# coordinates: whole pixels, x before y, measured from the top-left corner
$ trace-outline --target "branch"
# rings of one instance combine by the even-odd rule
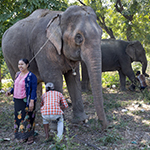
[[[86,6],[81,0],[77,0],[84,6]]]
[[[123,13],[122,13],[124,10],[123,6],[121,2],[121,0],[117,0],[116,3],[115,7],[118,12],[122,15],[128,20],[132,21],[133,19],[133,15],[126,15]],[[118,7],[119,4],[120,7]]]
[[[111,38],[115,39],[115,35],[114,37],[112,29],[107,27],[105,23],[105,17],[101,16],[99,17],[103,20],[102,21],[100,20],[98,16],[97,15],[97,19],[102,28],[106,31]],[[84,4],[81,0],[77,0],[84,6],[86,6],[86,4]]]
[[[101,17],[102,21],[97,17],[97,21],[98,19],[99,23],[101,26],[107,33],[110,37],[111,38],[116,39],[111,28],[107,27],[107,25],[105,23],[105,17],[100,16],[100,19]]]
[[[115,8],[116,6],[116,10],[121,13],[124,9],[123,8],[122,4],[120,0],[117,0],[116,3]],[[120,8],[119,8],[117,4],[119,4]]]

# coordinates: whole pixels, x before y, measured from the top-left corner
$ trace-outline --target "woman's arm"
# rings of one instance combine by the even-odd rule
[[[31,92],[30,95],[31,93],[30,97],[31,95],[30,100],[29,107],[29,111],[33,111],[34,107],[34,104],[36,100],[36,96],[37,84],[37,79],[35,75],[33,74],[32,73],[31,84],[31,90],[30,88]]]
[[[37,79],[35,75],[33,73],[32,75],[31,88],[31,94],[30,92],[31,96],[31,99],[36,100],[36,99],[37,93],[36,95],[37,89]]]

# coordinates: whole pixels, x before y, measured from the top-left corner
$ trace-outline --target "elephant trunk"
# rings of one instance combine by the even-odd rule
[[[86,64],[89,76],[92,92],[93,93],[94,103],[96,110],[98,118],[100,121],[103,129],[105,129],[107,127],[107,123],[106,116],[104,110],[103,104],[102,87],[101,77],[102,65],[100,59],[101,61],[101,52],[99,48],[98,50],[94,50],[94,54],[93,51],[88,50],[88,53],[82,53],[81,57],[85,64]]]
[[[146,76],[147,76],[146,72],[147,66],[147,61],[146,59],[143,63],[142,61],[142,73]]]

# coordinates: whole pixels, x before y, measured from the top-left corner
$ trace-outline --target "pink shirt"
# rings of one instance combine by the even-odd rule
[[[19,75],[16,79],[14,85],[14,98],[21,99],[25,98],[26,97],[25,82],[25,78],[27,77],[28,73],[22,77],[19,73]]]

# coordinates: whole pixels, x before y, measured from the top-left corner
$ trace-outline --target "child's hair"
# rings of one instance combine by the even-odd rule
[[[47,92],[51,90],[55,90],[50,88],[51,87],[47,87],[46,90]]]
[[[136,75],[139,75],[140,73],[140,71],[137,71]]]
[[[50,82],[49,82],[44,86],[46,87],[46,91],[53,90],[54,90],[54,84]]]
[[[28,63],[28,69],[30,66],[28,59],[24,58],[20,59],[19,62],[21,60],[22,61],[27,65]]]

